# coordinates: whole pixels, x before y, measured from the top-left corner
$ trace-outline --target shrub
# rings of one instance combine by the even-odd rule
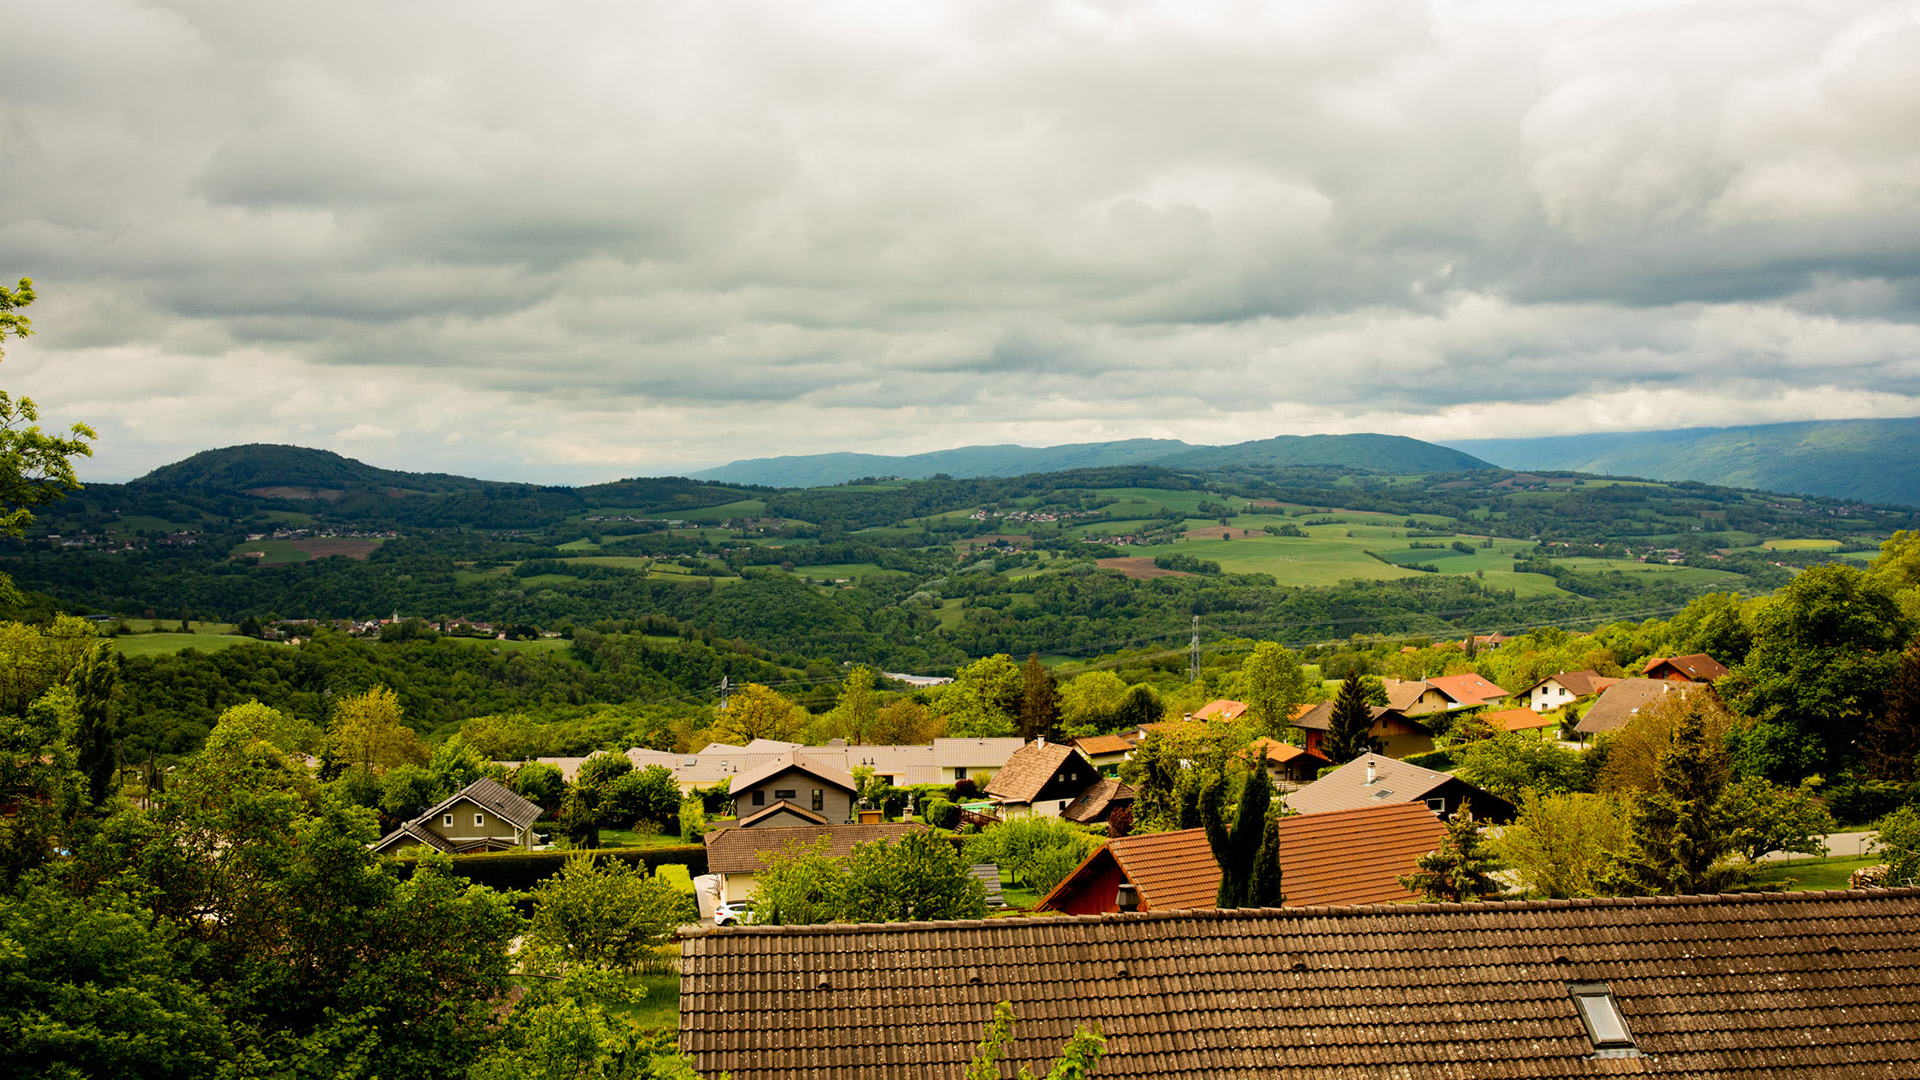
[[[449,858],[449,871],[473,883],[504,891],[532,889],[542,881],[559,873],[573,851],[546,851],[457,856]],[[665,864],[686,865],[690,877],[708,873],[707,851],[701,844],[641,849],[613,849],[596,852],[597,857],[644,867],[650,872]],[[417,860],[410,857],[397,857],[388,865],[403,880],[412,876]]]
[[[946,799],[936,798],[930,800],[923,806],[922,819],[928,824],[937,828],[952,829],[958,824],[960,807]]]
[[[1830,788],[1824,793],[1827,809],[1842,826],[1862,826],[1875,821],[1899,808],[1905,800],[1905,791],[1898,785],[1869,781],[1864,783],[1856,782]]]

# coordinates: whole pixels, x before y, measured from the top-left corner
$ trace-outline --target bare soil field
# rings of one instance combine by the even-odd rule
[[[342,489],[326,489],[306,487],[271,486],[245,490],[245,494],[268,498],[310,499],[337,500],[346,493]]]
[[[1196,576],[1186,572],[1163,569],[1155,566],[1153,557],[1148,556],[1105,558],[1096,560],[1098,566],[1105,569],[1117,569],[1128,577],[1142,580],[1172,576]]]
[[[380,546],[380,541],[367,539],[330,537],[301,539],[289,541],[290,545],[314,558],[324,558],[337,555],[364,561]]]

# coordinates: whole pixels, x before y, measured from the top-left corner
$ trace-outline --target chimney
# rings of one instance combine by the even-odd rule
[[[1371,786],[1375,784],[1377,776],[1377,770],[1375,761],[1369,756],[1366,765],[1366,785]]]
[[[1138,908],[1138,900],[1137,889],[1133,884],[1123,882],[1117,888],[1117,905],[1120,912],[1136,912]]]

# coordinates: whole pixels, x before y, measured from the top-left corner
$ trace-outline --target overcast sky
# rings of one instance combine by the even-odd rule
[[[35,338],[8,344],[0,387],[36,397],[47,420],[91,422],[102,438],[84,477],[118,480],[208,447],[259,440],[325,447],[384,466],[564,483],[686,471],[743,457],[842,450],[898,454],[993,441],[1038,445],[1151,435],[1217,444],[1289,433],[1380,431],[1436,440],[1920,413],[1920,2],[1513,3],[890,0],[876,3],[394,0],[285,4],[245,0],[0,0],[0,279],[35,278]]]

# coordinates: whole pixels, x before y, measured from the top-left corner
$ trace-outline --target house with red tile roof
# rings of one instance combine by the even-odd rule
[[[1402,803],[1328,814],[1290,816],[1278,820],[1284,906],[1399,902],[1415,898],[1397,879],[1413,873],[1418,857],[1441,846],[1445,825],[1422,806]],[[1094,852],[1036,905],[1035,910],[1079,915],[1121,911],[1121,885],[1132,886],[1134,911],[1213,908],[1221,875],[1203,828],[1116,838]]]
[[[1528,708],[1537,713],[1558,709],[1599,694],[1618,680],[1588,669],[1579,671],[1557,673],[1543,678],[1519,693],[1527,699]]]
[[[1711,683],[1729,673],[1729,669],[1705,653],[1666,658],[1656,657],[1649,660],[1643,669],[1643,676],[1647,678],[1684,682]]]

